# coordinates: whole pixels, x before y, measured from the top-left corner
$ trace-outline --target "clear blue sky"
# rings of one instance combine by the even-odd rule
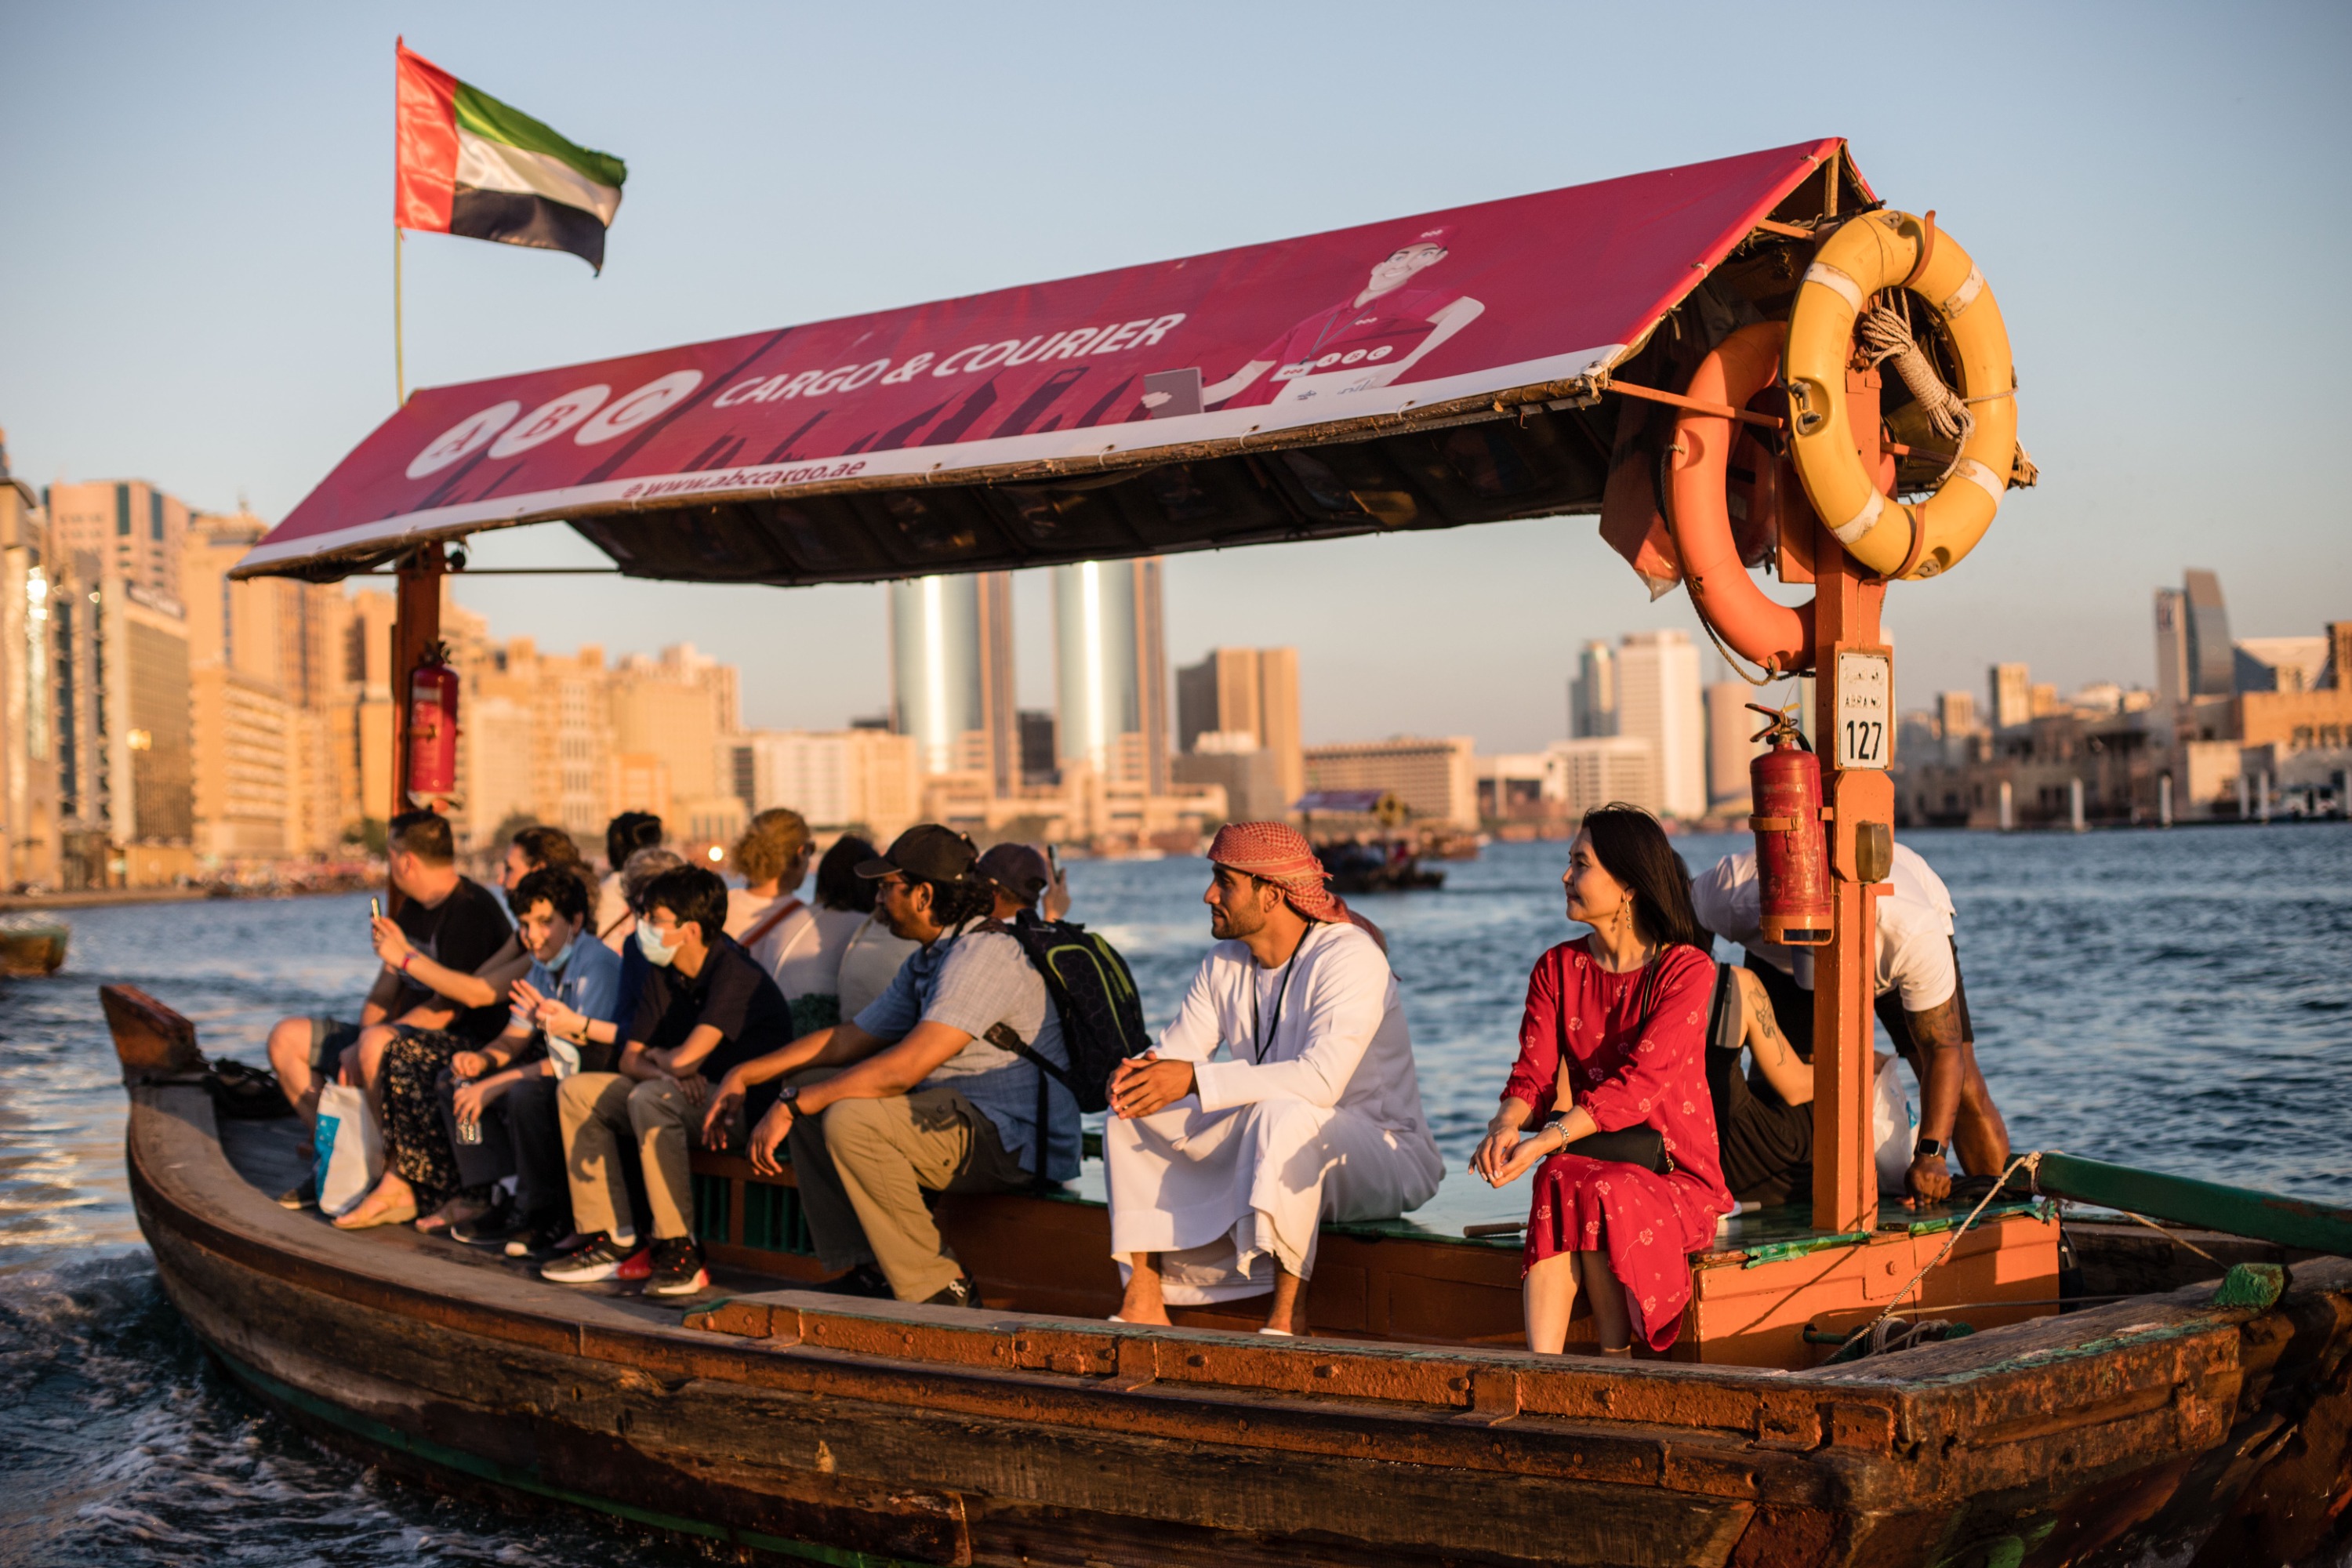
[[[573,258],[433,236],[407,247],[410,384],[444,383],[926,300],[1843,133],[1882,195],[1938,217],[1979,259],[2011,321],[2022,380],[2022,437],[2045,473],[1959,571],[1890,601],[1906,704],[2016,658],[2059,683],[2150,679],[2150,590],[2194,564],[2220,571],[2239,635],[2304,634],[2352,613],[2352,559],[2341,460],[2352,227],[2352,9],[2336,5],[1845,7],[1294,5],[1076,6],[76,5],[1,9],[0,421],[22,478],[150,478],[196,505],[282,514],[389,410],[393,37],[583,142],[625,156],[631,177],[601,279]],[[1581,518],[1173,559],[1168,577],[1171,658],[1187,662],[1213,643],[1297,643],[1309,738],[1470,732],[1490,750],[1537,746],[1560,732],[1571,650],[1583,637],[1696,622],[1679,595],[1654,605]],[[520,579],[465,587],[499,633],[628,651],[686,638],[741,665],[753,722],[827,727],[886,701],[881,589],[755,590]],[[1025,575],[1017,598],[1024,702],[1049,702],[1052,636],[1042,584]],[[601,560],[564,530],[497,535],[479,563]]]

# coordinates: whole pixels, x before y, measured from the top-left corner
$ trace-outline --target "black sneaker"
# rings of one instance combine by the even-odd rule
[[[507,1257],[549,1258],[557,1255],[562,1244],[572,1235],[570,1215],[559,1209],[520,1215],[517,1221],[519,1228],[504,1241],[504,1250]]]
[[[318,1201],[318,1190],[314,1173],[300,1183],[279,1195],[275,1201],[283,1208],[296,1211],[315,1206]]]
[[[971,1277],[967,1274],[961,1277],[927,1300],[924,1304],[967,1308],[981,1306],[977,1285]]]
[[[451,1239],[467,1245],[500,1245],[527,1228],[525,1220],[516,1210],[510,1199],[502,1194],[492,1201],[491,1206],[478,1216],[452,1225],[447,1232]]]
[[[840,1278],[809,1288],[814,1291],[864,1299],[883,1300],[895,1299],[895,1293],[887,1278],[873,1262],[861,1262]]]
[[[708,1289],[709,1280],[698,1246],[688,1237],[658,1238],[653,1243],[651,1270],[644,1293],[662,1297],[688,1296]]]
[[[557,1283],[582,1284],[617,1279],[646,1279],[649,1261],[646,1249],[633,1241],[623,1245],[600,1233],[583,1248],[542,1266],[541,1277]]]

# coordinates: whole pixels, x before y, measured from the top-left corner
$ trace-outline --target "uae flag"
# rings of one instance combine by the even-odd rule
[[[473,88],[404,47],[397,47],[395,219],[399,227],[570,252],[583,258],[601,273],[605,231],[617,212],[626,172],[622,159],[580,147],[541,122]]]

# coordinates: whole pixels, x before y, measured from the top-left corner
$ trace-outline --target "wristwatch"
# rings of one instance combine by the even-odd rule
[[[777,1102],[796,1113],[796,1103],[801,1092],[801,1085],[787,1085],[779,1093]]]
[[[1940,1140],[1920,1136],[1915,1143],[1915,1160],[1921,1157],[1932,1156],[1942,1157],[1946,1144]]]

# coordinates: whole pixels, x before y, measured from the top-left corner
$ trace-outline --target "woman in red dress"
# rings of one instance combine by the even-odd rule
[[[1587,815],[1563,876],[1569,917],[1591,926],[1591,934],[1549,950],[1531,973],[1517,1064],[1470,1169],[1498,1187],[1537,1166],[1525,1253],[1525,1320],[1531,1350],[1560,1354],[1580,1289],[1589,1296],[1602,1354],[1627,1355],[1634,1335],[1654,1352],[1672,1345],[1692,1289],[1689,1256],[1711,1244],[1717,1217],[1734,1206],[1723,1184],[1703,1051],[1716,966],[1690,904],[1687,875],[1655,819],[1637,807],[1612,805]],[[1665,1174],[1642,1163],[1564,1151],[1590,1134],[1647,1127],[1661,1134]]]

